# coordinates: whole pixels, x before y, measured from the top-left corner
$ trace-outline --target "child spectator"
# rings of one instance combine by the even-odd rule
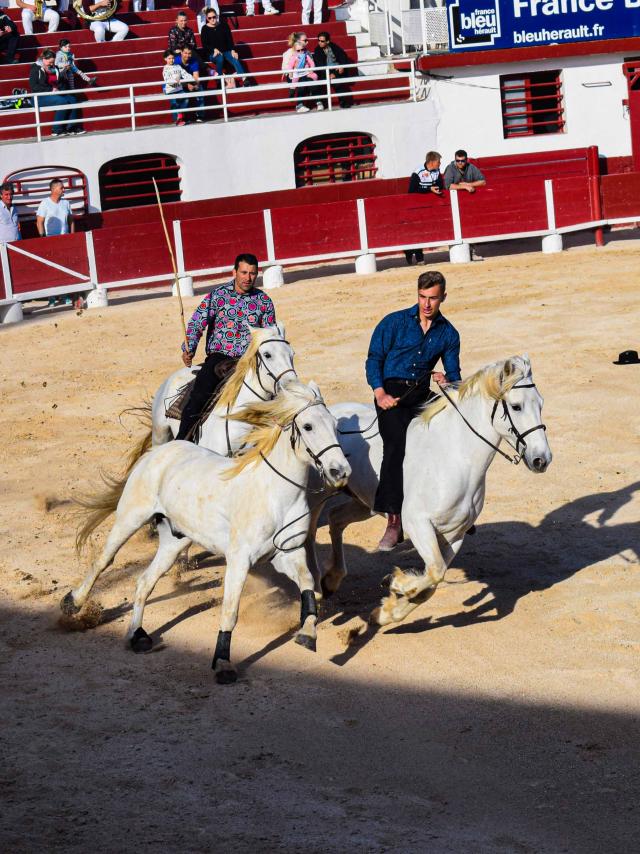
[[[62,38],[59,42],[59,48],[55,57],[55,64],[59,71],[61,76],[66,79],[68,89],[75,89],[74,74],[76,74],[86,83],[91,86],[95,86],[97,81],[95,78],[91,78],[78,68],[75,63],[75,59],[71,47],[70,41]]]
[[[317,74],[312,70],[315,66],[313,58],[307,49],[307,36],[301,32],[293,32],[288,40],[289,48],[283,55],[282,67],[284,80],[290,80],[289,98],[297,97],[298,102],[295,110],[300,113],[308,112],[310,108],[306,106],[302,98],[307,97],[318,97],[320,89],[316,86],[309,86],[297,87],[300,83],[318,79]],[[316,107],[319,112],[325,109],[322,100],[316,100]]]
[[[174,54],[170,49],[166,49],[163,54],[165,65],[163,69],[163,76],[164,82],[163,91],[170,99],[170,104],[172,111],[172,118],[177,126],[185,125],[184,115],[182,111],[187,108],[188,102],[186,98],[176,97],[183,93],[183,82],[190,83],[195,82],[194,77],[190,74],[182,67],[174,64]]]

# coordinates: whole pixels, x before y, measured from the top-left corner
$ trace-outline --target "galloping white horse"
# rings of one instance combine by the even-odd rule
[[[229,454],[240,446],[247,427],[239,422],[226,420],[226,415],[255,400],[264,400],[274,398],[284,378],[297,379],[293,363],[294,351],[286,339],[284,325],[253,329],[249,346],[239,361],[226,383],[212,412],[203,424],[198,444],[222,454]],[[180,421],[166,417],[165,401],[175,396],[179,389],[193,379],[192,368],[183,368],[170,375],[156,391],[151,405],[152,427],[151,441],[154,447],[167,442],[177,435]]]
[[[432,595],[461,546],[465,534],[480,514],[484,501],[486,473],[497,452],[517,463],[522,458],[530,470],[537,473],[545,472],[552,458],[541,419],[542,398],[534,385],[529,358],[525,354],[494,363],[477,372],[455,388],[449,387],[412,422],[408,430],[404,468],[403,527],[426,565],[421,575],[395,570],[390,585],[390,593],[372,615],[372,621],[381,625],[400,620]],[[353,497],[333,499],[328,511],[333,552],[331,565],[322,582],[325,594],[335,592],[346,573],[342,544],[343,531],[350,523],[371,517],[382,457],[382,442],[376,428],[374,408],[358,404],[342,404],[331,411],[339,418],[339,439],[353,469],[348,488]],[[498,448],[503,439],[516,451],[513,458]],[[310,526],[310,536],[315,530],[317,513]]]
[[[151,518],[158,520],[159,543],[156,555],[138,581],[132,618],[127,636],[134,651],[149,651],[153,642],[141,626],[145,602],[160,577],[169,570],[179,553],[193,541],[213,553],[227,555],[221,622],[213,664],[218,682],[234,682],[237,675],[230,662],[231,633],[236,624],[240,597],[249,569],[266,560],[297,584],[302,595],[301,626],[295,641],[315,651],[317,613],[312,576],[308,569],[303,548],[309,525],[307,488],[310,471],[315,467],[332,487],[342,487],[352,471],[337,442],[336,424],[315,387],[291,380],[273,400],[250,403],[233,417],[252,426],[245,438],[249,448],[233,460],[188,442],[178,441],[159,446],[145,454],[121,480],[113,480],[105,491],[84,501],[88,519],[77,535],[80,548],[99,524],[115,512],[117,517],[103,548],[83,582],[64,597],[60,606],[65,614],[75,614],[84,605],[98,576],[113,560],[120,547]]]

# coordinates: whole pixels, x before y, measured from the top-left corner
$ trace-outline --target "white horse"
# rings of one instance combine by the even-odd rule
[[[183,440],[167,443],[146,453],[122,479],[109,482],[107,490],[81,502],[89,513],[76,541],[80,549],[94,529],[115,511],[116,519],[104,546],[83,582],[64,597],[60,606],[66,615],[76,614],[85,603],[98,576],[111,563],[121,546],[152,517],[158,520],[159,544],[155,557],[138,581],[128,639],[134,651],[149,651],[153,642],[141,626],[145,603],[159,578],[170,569],[179,553],[193,541],[213,553],[227,556],[221,621],[213,664],[218,682],[234,682],[237,675],[230,662],[231,633],[236,626],[240,596],[250,568],[267,560],[299,586],[302,601],[301,624],[295,641],[315,651],[317,611],[312,580],[303,551],[309,523],[308,478],[314,466],[333,488],[345,485],[351,470],[337,441],[335,420],[326,408],[317,388],[293,380],[271,401],[256,401],[232,416],[250,425],[247,450],[232,460]]]
[[[248,427],[239,422],[227,420],[225,416],[252,401],[272,399],[276,394],[283,378],[297,379],[293,363],[294,351],[286,339],[284,325],[253,329],[249,346],[239,361],[224,386],[212,412],[202,426],[199,445],[229,456],[242,444],[242,438]],[[180,421],[166,416],[165,402],[175,396],[179,389],[192,380],[194,372],[200,369],[183,368],[170,375],[157,390],[151,403],[151,441],[154,447],[169,441],[177,435]]]
[[[545,472],[552,458],[541,419],[542,398],[534,385],[529,358],[524,354],[494,363],[477,372],[455,388],[448,387],[412,421],[408,431],[404,467],[403,527],[425,564],[423,573],[418,574],[395,571],[390,581],[390,593],[372,615],[372,622],[382,625],[400,620],[432,595],[461,546],[465,534],[478,518],[484,503],[486,472],[497,453],[516,463],[523,459],[530,470],[537,473]],[[338,417],[339,441],[353,468],[348,487],[351,497],[342,496],[332,500],[328,513],[332,545],[332,560],[322,583],[325,595],[336,591],[346,573],[342,542],[343,532],[350,523],[372,516],[382,456],[382,443],[376,428],[374,408],[358,404],[342,404],[331,411]],[[498,447],[504,439],[516,453],[512,458]],[[310,536],[315,532],[317,513],[311,523]]]

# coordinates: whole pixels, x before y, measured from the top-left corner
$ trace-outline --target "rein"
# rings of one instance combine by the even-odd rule
[[[503,398],[496,400],[491,415],[491,424],[493,425],[494,418],[499,404],[502,403],[503,411],[503,419],[509,421],[510,425],[509,431],[515,435],[516,439],[516,444],[515,448],[508,442],[515,452],[513,457],[510,456],[474,428],[460,410],[456,403],[448,393],[444,387],[440,387],[440,391],[458,413],[469,429],[480,439],[514,465],[518,465],[522,459],[522,453],[518,452],[521,444],[523,452],[527,447],[524,438],[531,433],[539,429],[546,430],[546,426],[542,423],[535,426],[527,430],[523,434],[519,432],[512,419],[505,401]],[[511,388],[536,388],[534,383],[523,385],[517,383]]]

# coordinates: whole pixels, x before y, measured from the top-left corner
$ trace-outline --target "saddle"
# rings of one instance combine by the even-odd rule
[[[194,378],[179,388],[173,396],[165,399],[165,414],[167,418],[180,420],[192,392],[196,380]],[[225,382],[234,370],[237,363],[236,359],[230,359],[218,363],[214,368],[214,372],[221,382],[216,391],[208,401],[199,419],[199,423],[205,422],[214,407],[218,396]],[[192,370],[192,374],[197,374],[202,365],[198,365],[196,370]]]

